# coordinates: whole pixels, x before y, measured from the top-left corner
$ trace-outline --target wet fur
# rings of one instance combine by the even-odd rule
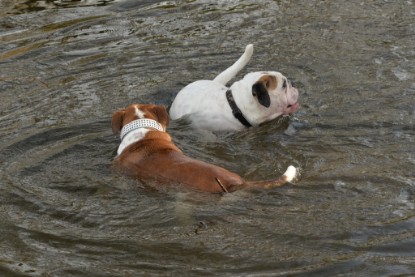
[[[159,185],[181,185],[199,191],[220,193],[227,192],[231,192],[240,189],[265,188],[280,186],[293,178],[284,175],[275,180],[268,181],[250,182],[246,181],[240,176],[221,167],[191,158],[185,155],[173,142],[170,135],[166,132],[162,132],[150,129],[143,138],[127,146],[113,161],[113,165],[119,172],[144,181],[156,182]],[[165,130],[169,121],[168,113],[164,107],[152,105],[140,105],[136,104],[115,112],[112,119],[112,128],[115,133],[119,133],[124,125],[138,118],[134,111],[137,108],[144,112],[146,118],[152,119],[161,123]]]

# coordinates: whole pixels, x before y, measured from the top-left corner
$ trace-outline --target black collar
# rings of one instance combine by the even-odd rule
[[[226,97],[229,104],[232,110],[232,114],[233,114],[235,118],[239,120],[241,124],[242,124],[246,127],[252,127],[252,126],[243,115],[241,111],[236,104],[232,94],[232,92],[230,89],[226,91]]]

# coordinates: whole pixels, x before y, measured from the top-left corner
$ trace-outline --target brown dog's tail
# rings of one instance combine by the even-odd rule
[[[245,183],[245,187],[246,189],[265,188],[269,188],[278,187],[290,182],[292,182],[298,175],[299,174],[298,169],[291,165],[290,165],[282,176],[275,180],[263,181],[249,181]]]
[[[299,174],[298,169],[291,165],[287,168],[287,169],[285,173],[281,176],[284,177],[286,180],[286,182],[292,182],[298,175]]]

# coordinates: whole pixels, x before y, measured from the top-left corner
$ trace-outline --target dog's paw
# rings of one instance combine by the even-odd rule
[[[298,176],[298,172],[299,173],[297,168],[291,165],[287,168],[287,169],[283,175],[286,179],[287,182],[291,182]]]

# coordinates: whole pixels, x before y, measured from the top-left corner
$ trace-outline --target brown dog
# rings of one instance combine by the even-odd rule
[[[118,154],[113,163],[116,169],[128,175],[144,181],[151,181],[161,184],[178,184],[201,191],[210,192],[231,192],[240,189],[277,187],[291,181],[296,177],[297,169],[291,165],[284,174],[277,180],[249,182],[238,175],[220,167],[188,157],[173,143],[169,134],[165,132],[170,118],[164,106],[133,104],[124,109],[115,112],[112,119],[112,128],[114,133],[121,133],[121,143],[118,149]]]

